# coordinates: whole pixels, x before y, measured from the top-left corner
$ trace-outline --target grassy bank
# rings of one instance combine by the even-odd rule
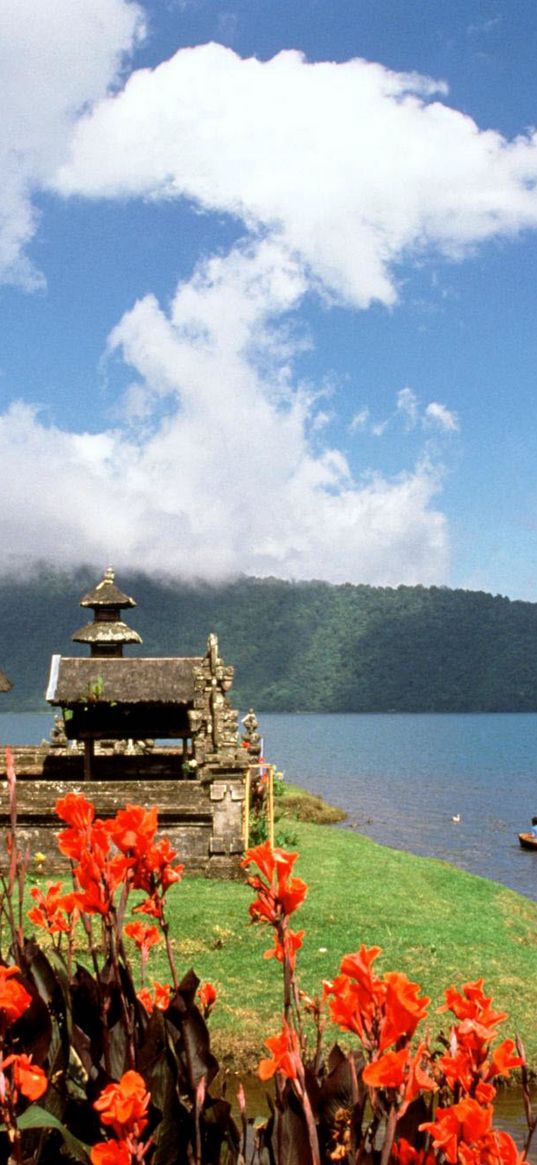
[[[301,986],[309,993],[317,993],[322,979],[334,977],[342,954],[358,949],[360,942],[383,947],[381,970],[399,969],[416,979],[433,999],[430,1012],[432,1032],[439,1029],[443,1018],[435,1013],[445,986],[483,977],[498,1006],[510,1013],[504,1034],[522,1034],[531,1066],[537,1071],[537,1032],[534,1021],[537,1010],[537,905],[496,884],[460,871],[444,863],[393,851],[346,830],[299,822],[293,824],[300,856],[296,870],[309,884],[308,898],[296,916],[296,927],[307,930],[300,958]],[[200,978],[212,980],[220,994],[211,1022],[215,1052],[241,1070],[257,1062],[264,1037],[278,1030],[281,989],[279,964],[261,956],[272,943],[268,929],[249,925],[247,910],[252,894],[246,885],[187,878],[170,893],[170,909],[178,967],[184,971],[193,966]],[[164,963],[157,970],[165,974]]]

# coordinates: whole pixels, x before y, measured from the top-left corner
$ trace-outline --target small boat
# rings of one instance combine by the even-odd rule
[[[523,832],[518,834],[520,846],[525,849],[537,851],[537,836],[531,831],[527,832]]]

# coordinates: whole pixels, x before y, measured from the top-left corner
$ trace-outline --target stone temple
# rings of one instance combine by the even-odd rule
[[[18,815],[20,838],[31,855],[40,852],[52,866],[58,859],[54,840],[60,826],[52,811],[56,800],[70,790],[81,790],[94,802],[98,816],[106,817],[128,802],[159,807],[159,829],[168,836],[187,868],[213,876],[236,875],[244,847],[244,799],[246,770],[259,751],[256,719],[252,711],[245,717],[242,738],[238,726],[238,714],[228,699],[234,670],[221,659],[216,636],[210,633],[204,655],[183,657],[124,656],[124,649],[142,642],[140,635],[122,620],[122,612],[136,607],[135,600],[121,591],[110,568],[99,583],[80,599],[83,610],[93,612],[93,618],[71,636],[74,641],[89,646],[89,655],[52,655],[46,698],[57,713],[50,740],[37,747],[13,747],[18,780]],[[7,823],[6,805],[0,819]]]

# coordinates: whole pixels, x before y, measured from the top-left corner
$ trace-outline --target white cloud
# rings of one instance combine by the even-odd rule
[[[321,395],[290,389],[288,361],[283,367],[275,337],[275,318],[298,302],[307,288],[300,269],[281,249],[267,239],[255,249],[239,248],[200,267],[190,282],[180,285],[168,312],[150,295],[141,300],[118,322],[109,339],[109,355],[121,358],[135,372],[127,396],[137,393],[137,407],[124,424],[99,435],[71,434],[44,425],[28,407],[14,405],[0,420],[0,452],[5,497],[0,508],[1,543],[23,554],[30,544],[35,555],[69,563],[89,560],[215,578],[238,572],[373,583],[438,582],[445,577],[448,552],[446,520],[433,504],[440,482],[436,466],[422,462],[389,480],[377,473],[355,480],[341,451],[326,444],[317,452],[320,436],[316,423]],[[307,438],[311,428],[315,433],[315,451]]]
[[[181,50],[157,68],[134,71],[121,93],[105,99],[80,120],[73,138],[70,160],[57,171],[56,186],[62,193],[100,197],[189,198],[208,210],[228,212],[244,222],[250,231],[270,229],[328,293],[354,306],[367,307],[375,298],[389,305],[397,298],[397,263],[432,249],[458,259],[483,240],[537,226],[537,138],[532,134],[509,141],[496,132],[479,130],[473,120],[432,97],[446,90],[426,78],[392,72],[382,66],[357,59],[342,63],[309,63],[297,52],[282,52],[270,61],[243,60],[230,49],[214,44]]]
[[[456,413],[445,406],[438,402],[432,402],[426,406],[425,413],[425,424],[431,424],[441,429],[453,432],[459,431],[459,421]]]
[[[144,29],[140,7],[125,0],[22,0],[2,0],[0,7],[0,169],[2,176],[2,200],[0,210],[0,281],[18,283],[28,288],[41,285],[43,279],[24,252],[35,233],[37,222],[31,194],[49,184],[55,171],[66,156],[69,138],[73,125],[84,109],[104,95],[118,75],[122,60]]]
[[[349,425],[349,432],[354,433],[364,429],[366,426],[370,416],[369,408],[366,407],[354,414]]]
[[[418,421],[418,400],[416,395],[412,389],[407,386],[398,392],[397,397],[397,412],[404,417],[405,427],[409,430],[415,428]]]
[[[458,415],[439,402],[431,402],[422,408],[418,396],[412,388],[407,386],[397,392],[395,409],[383,420],[372,422],[369,408],[364,408],[353,417],[349,427],[351,433],[361,430],[369,430],[374,436],[381,437],[398,422],[403,424],[404,430],[408,433],[418,430],[423,432],[433,428],[446,432],[459,432]]]

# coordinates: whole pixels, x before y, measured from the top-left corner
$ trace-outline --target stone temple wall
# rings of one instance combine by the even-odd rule
[[[132,758],[134,771],[127,777],[123,766],[120,780],[116,774],[105,775],[107,758],[102,757],[103,767],[98,780],[84,781],[81,756],[67,756],[60,760],[58,754],[44,753],[42,749],[17,747],[13,749],[17,779],[17,814],[19,838],[22,849],[28,853],[31,868],[38,861],[42,873],[55,872],[65,863],[56,846],[56,836],[64,826],[53,812],[55,802],[69,792],[80,791],[93,802],[99,817],[111,817],[128,803],[143,804],[147,809],[156,805],[159,815],[159,833],[169,838],[186,870],[212,877],[234,877],[239,875],[243,848],[244,781],[241,775],[221,769],[217,778],[211,781],[170,779],[152,774],[147,767],[145,774],[136,773],[136,761],[143,763],[146,757]],[[7,792],[4,788],[0,805],[0,828],[5,830],[9,823]],[[159,765],[159,755],[152,755],[153,769]],[[2,756],[0,779],[5,776],[5,764]],[[35,854],[44,855],[44,861],[37,860]],[[160,758],[163,769],[165,756]]]

